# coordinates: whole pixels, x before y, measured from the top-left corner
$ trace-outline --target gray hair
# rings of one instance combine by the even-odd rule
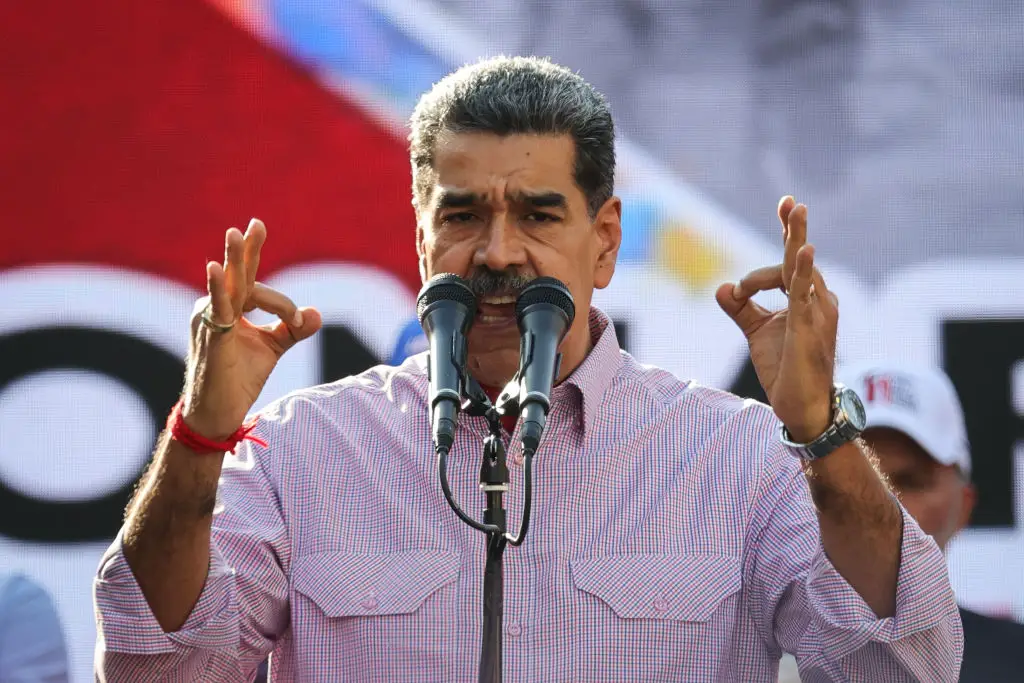
[[[573,139],[576,150],[574,180],[585,196],[591,218],[613,194],[615,166],[614,129],[612,117],[606,99],[579,75],[546,59],[531,57],[496,57],[465,66],[442,79],[421,97],[411,117],[410,154],[412,164],[414,202],[421,207],[429,194],[437,138],[443,132],[488,132],[503,136],[511,134],[569,134]]]

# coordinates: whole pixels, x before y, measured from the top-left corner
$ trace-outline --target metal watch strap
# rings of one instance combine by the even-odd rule
[[[805,461],[812,461],[825,457],[843,445],[855,439],[860,434],[860,430],[845,419],[839,404],[840,396],[847,389],[842,384],[835,384],[833,390],[833,421],[825,431],[817,438],[807,443],[794,442],[783,424],[780,428],[780,439],[784,445],[791,449]]]
[[[780,426],[780,438],[783,444],[795,451],[803,460],[812,461],[825,457],[852,439],[843,436],[837,426],[833,422],[823,434],[813,441],[806,443],[793,442],[785,426]]]

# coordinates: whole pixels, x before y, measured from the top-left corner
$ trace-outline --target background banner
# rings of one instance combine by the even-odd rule
[[[742,46],[724,34],[715,46],[731,71],[708,67],[706,88],[692,87],[700,62],[675,73],[667,69],[665,21],[685,35],[694,21],[746,27],[750,13],[737,3],[729,17],[694,16],[688,2],[671,11],[646,3],[594,2],[594,14],[611,23],[581,34],[580,46],[601,32],[641,37],[613,56],[544,48],[542,38],[564,21],[567,42],[583,28],[556,3],[522,3],[541,33],[534,51],[516,13],[501,3],[362,2],[105,0],[84,4],[40,0],[0,7],[0,44],[6,69],[0,81],[0,174],[3,215],[0,281],[0,571],[24,571],[51,591],[63,619],[76,680],[89,681],[94,638],[90,585],[99,559],[120,524],[123,508],[182,385],[190,311],[204,284],[204,262],[221,257],[224,229],[258,215],[269,226],[260,279],[324,313],[325,330],[288,353],[268,383],[257,408],[288,391],[345,376],[422,349],[415,313],[416,273],[404,122],[420,92],[462,62],[505,50],[551,54],[607,91],[622,132],[618,194],[623,197],[624,243],[615,279],[595,302],[614,318],[625,350],[681,376],[760,398],[742,337],[712,298],[715,285],[782,257],[774,202],[788,192],[810,206],[810,239],[817,244],[826,279],[841,299],[840,361],[901,357],[939,363],[952,377],[966,410],[979,498],[974,523],[948,550],[954,585],[964,605],[1024,620],[1024,244],[1018,188],[993,212],[1008,169],[1024,167],[1019,139],[992,153],[989,175],[975,173],[977,149],[960,157],[923,155],[918,165],[905,165],[910,151],[931,149],[927,130],[888,149],[820,124],[785,139],[794,121],[820,122],[822,82],[808,77],[766,108],[758,136],[732,124],[752,104],[735,89],[764,75],[768,58],[736,60]],[[853,27],[805,17],[824,36],[868,26],[892,31],[892,21],[850,3]],[[937,61],[933,81],[994,79],[981,62]],[[879,192],[849,169],[872,163],[879,174],[907,173],[901,185]],[[782,50],[790,42],[775,36],[785,57],[772,68],[794,68],[821,55]],[[844,110],[860,136],[875,110],[859,102]],[[720,131],[692,113],[676,117],[681,108],[707,108],[712,102],[723,123]],[[954,111],[961,95],[936,85],[933,108]],[[873,37],[850,48],[849,64],[872,63]],[[947,201],[922,201],[920,193],[954,193],[964,208],[956,222]],[[637,91],[630,77],[649,84],[676,82],[675,91]],[[904,114],[938,126],[910,101]],[[747,193],[721,190],[732,173]],[[854,203],[892,209],[841,212]],[[835,102],[868,95],[852,87]],[[1024,118],[1020,105],[1000,115]],[[659,138],[643,126],[656,119]],[[926,230],[933,207],[940,220]]]

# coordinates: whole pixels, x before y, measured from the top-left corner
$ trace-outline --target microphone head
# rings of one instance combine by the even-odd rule
[[[567,318],[566,329],[572,326],[575,314],[575,307],[573,297],[565,284],[553,277],[538,277],[530,282],[520,293],[517,300],[516,309],[517,321],[522,328],[523,318],[529,308],[539,304],[546,304],[561,310]]]
[[[450,300],[464,305],[468,310],[467,319],[471,321],[476,317],[477,302],[476,297],[469,285],[463,278],[451,273],[441,273],[430,278],[420,291],[417,301],[417,313],[419,321],[423,324],[424,318],[432,304],[444,300]]]

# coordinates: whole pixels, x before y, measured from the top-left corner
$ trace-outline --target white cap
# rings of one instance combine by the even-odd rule
[[[962,408],[954,387],[948,376],[938,368],[908,363],[879,362],[862,364],[844,369],[839,374],[839,381],[856,391],[865,406],[867,428],[886,427],[902,432],[914,440],[935,460],[946,465],[957,465],[965,475],[970,473],[971,465],[969,447]]]

